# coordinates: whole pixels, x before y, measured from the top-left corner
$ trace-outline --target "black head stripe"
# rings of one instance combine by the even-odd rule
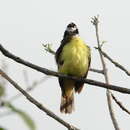
[[[71,23],[67,25],[67,28],[76,27],[76,23],[75,25],[72,21]]]
[[[69,36],[73,36],[79,33],[78,30],[77,25],[76,27],[76,23],[75,25],[72,21],[70,24],[68,24],[64,34],[64,36],[69,35]]]

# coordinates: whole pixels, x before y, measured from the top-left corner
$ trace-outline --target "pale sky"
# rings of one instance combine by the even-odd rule
[[[93,0],[89,1],[85,0],[36,0],[0,0],[0,43],[11,52],[20,57],[33,63],[51,70],[57,70],[54,58],[51,54],[45,52],[42,46],[42,43],[52,43],[52,48],[57,49],[60,44],[66,25],[72,21],[76,23],[79,29],[80,35],[85,42],[92,48],[92,60],[91,67],[99,69],[101,66],[99,56],[97,52],[93,47],[96,46],[96,40],[94,28],[90,21],[92,17],[98,14],[100,15],[100,37],[101,41],[107,41],[103,48],[108,54],[130,70],[130,63],[128,59],[130,47],[130,41],[129,37],[130,31],[130,11],[129,6],[130,4],[128,0],[111,0],[107,1],[103,0]],[[34,90],[30,94],[36,99],[59,116],[82,130],[114,130],[110,117],[107,105],[106,94],[106,90],[85,84],[83,91],[80,95],[76,94],[75,97],[75,106],[76,110],[73,114],[69,115],[60,114],[59,110],[61,94],[59,85],[56,78],[54,77],[48,80]],[[27,112],[33,118],[37,125],[37,130],[66,130],[66,128],[45,114],[29,102],[25,98],[21,97],[13,102],[17,107]],[[9,66],[9,70],[8,74],[20,85],[24,88],[26,88],[23,78],[22,70],[28,70],[30,83],[35,80],[41,79],[44,75],[31,69],[17,63],[1,55],[1,59],[5,59]],[[110,83],[129,88],[129,77],[123,72],[107,61],[107,65]],[[17,115],[0,118],[0,125],[5,126],[9,130],[28,130],[28,128]],[[115,114],[120,128],[124,130],[130,130],[130,120],[129,115],[124,112],[113,102]],[[130,96],[114,92],[115,96],[130,110],[130,101],[129,103]],[[104,82],[103,76],[91,72],[87,75],[89,79],[93,79]],[[8,99],[19,92],[9,85],[7,89],[7,97]]]

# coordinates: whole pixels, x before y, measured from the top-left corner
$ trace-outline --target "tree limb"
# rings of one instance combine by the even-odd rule
[[[95,27],[97,42],[99,50],[98,48],[98,50],[100,57],[101,61],[104,74],[104,76],[106,84],[109,84],[109,82],[107,70],[106,65],[104,58],[104,57],[101,51],[102,49],[100,43],[99,35],[98,30],[98,25],[99,21],[98,16],[91,19],[93,20],[91,21]],[[106,92],[106,93],[108,105],[110,115],[114,126],[115,130],[120,130],[118,123],[115,117],[115,115],[112,104],[111,92],[108,88]]]
[[[129,76],[130,76],[130,72],[123,66],[110,57],[107,53],[102,50],[100,50],[103,56],[109,60],[111,62],[117,67],[123,71]],[[100,48],[95,48],[98,49]]]
[[[36,106],[41,110],[43,111],[48,115],[63,125],[69,129],[67,130],[79,130],[79,129],[73,126],[66,122],[55,114],[49,110],[44,106],[36,100],[24,90],[14,81],[6,74],[0,69],[0,75],[13,85],[16,89],[22,93],[30,102]]]
[[[126,108],[125,108],[121,102],[111,93],[111,95],[113,99],[117,104],[120,108],[128,114],[130,115],[130,111]]]
[[[95,68],[90,68],[89,71],[95,72],[100,74],[104,74],[104,71],[103,70],[93,69]]]
[[[27,87],[25,91],[28,92],[32,91],[33,89],[37,87],[37,85],[41,84],[49,78],[49,76],[45,76],[45,77],[38,81],[35,81],[31,86]],[[23,95],[20,93],[19,93],[15,95],[9,99],[9,102],[11,102],[17,99]]]
[[[42,44],[45,50],[46,51],[52,54],[53,55],[55,55],[55,51],[51,48],[51,44]],[[104,71],[103,70],[93,69],[95,68],[90,68],[89,71],[95,72],[100,74],[104,74]]]
[[[59,77],[66,78],[66,79],[70,79],[74,80],[79,81],[90,84],[91,85],[92,85],[103,88],[109,89],[120,92],[126,94],[130,94],[130,89],[114,85],[110,85],[109,83],[109,85],[105,83],[89,79],[80,78],[69,76],[55,72],[56,71],[52,71],[45,68],[43,68],[37,65],[31,63],[22,59],[21,58],[14,55],[8,51],[0,44],[0,50],[3,54],[4,55],[9,58],[10,58],[19,63],[29,67],[40,72],[45,74],[48,75]]]

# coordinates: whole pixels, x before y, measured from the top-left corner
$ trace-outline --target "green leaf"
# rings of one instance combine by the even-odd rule
[[[0,126],[0,130],[6,130],[6,129]]]
[[[5,89],[0,83],[0,97],[1,97],[5,95]]]
[[[54,55],[55,55],[55,52],[52,48],[52,44],[42,44],[44,48],[45,51],[50,53]]]
[[[34,122],[28,114],[17,108],[11,104],[10,103],[6,103],[6,105],[10,110],[11,108],[11,112],[12,111],[19,115],[30,129],[31,130],[36,130],[36,127]]]
[[[106,41],[101,41],[103,42],[99,45],[102,47],[103,47],[104,44],[108,42]]]

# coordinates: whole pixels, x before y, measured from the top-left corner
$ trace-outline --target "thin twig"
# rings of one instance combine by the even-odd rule
[[[35,81],[31,86],[27,87],[25,91],[28,92],[32,91],[33,89],[37,87],[37,85],[39,85],[46,81],[49,77],[50,78],[49,76],[45,76],[44,78],[38,81]],[[17,99],[23,95],[20,93],[18,93],[18,94],[10,98],[8,101],[12,102],[13,101],[16,99]]]
[[[130,111],[125,107],[124,106],[112,93],[111,95],[114,101],[118,104],[120,108],[128,114],[130,115]]]
[[[111,94],[112,94],[110,90],[108,90],[107,92],[106,90],[108,104],[109,112],[114,126],[115,130],[120,130],[119,126],[116,119],[115,114],[113,110],[112,102],[112,98]]]
[[[121,69],[123,71],[129,76],[130,76],[130,72],[123,66],[110,57],[107,53],[102,50],[100,50],[103,56],[105,57],[117,67]]]
[[[50,53],[54,55],[55,55],[56,52],[51,48],[51,44],[42,44],[45,50]]]
[[[6,74],[0,69],[0,75],[13,85],[16,89],[22,93],[27,99],[41,110],[43,111],[48,115],[63,125],[70,130],[79,130],[79,129],[66,122],[55,114],[45,107],[40,103],[36,100],[24,90],[14,81]]]
[[[95,68],[90,68],[89,71],[95,72],[100,74],[104,74],[104,71],[103,70],[93,69]]]
[[[33,69],[38,71],[39,72],[44,73],[44,74],[53,76],[60,77],[68,79],[70,79],[74,80],[79,81],[90,84],[91,85],[92,85],[103,88],[107,89],[107,88],[112,90],[120,92],[126,94],[130,94],[130,89],[114,85],[108,84],[101,82],[89,79],[79,78],[72,76],[70,76],[58,73],[54,71],[49,70],[45,68],[39,66],[31,63],[22,59],[21,58],[14,55],[8,51],[0,44],[0,50],[3,54],[4,55],[9,58],[10,58],[19,63],[29,67]]]
[[[98,49],[102,65],[104,74],[104,76],[106,84],[109,84],[109,82],[107,70],[105,61],[103,56],[100,50],[102,50],[100,43],[99,35],[98,30],[98,22],[99,24],[98,16],[96,17],[94,17],[91,22],[92,22],[95,27],[97,41],[98,47],[100,49]],[[115,117],[115,113],[114,113],[111,99],[111,93],[109,89],[108,88],[106,92],[108,105],[110,115],[114,126],[115,130],[120,130],[119,126]]]
[[[51,48],[51,44],[42,44],[45,50],[46,51],[52,54],[53,55],[55,55],[55,51]],[[93,69],[95,68],[90,68],[89,71],[95,72],[100,74],[104,74],[103,70]]]
[[[26,70],[23,70],[23,75],[24,81],[27,87],[29,86],[29,79],[28,74]]]

